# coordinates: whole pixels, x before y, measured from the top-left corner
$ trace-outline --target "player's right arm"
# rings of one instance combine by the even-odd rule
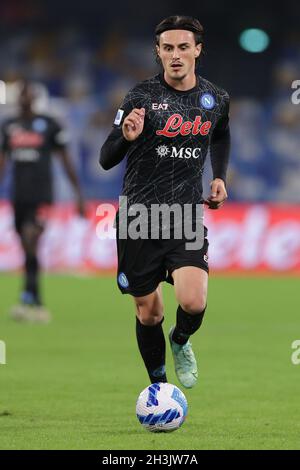
[[[133,141],[137,139],[142,132],[144,127],[145,110],[143,107],[144,96],[143,92],[135,87],[126,96],[123,103],[116,116],[113,129],[104,143],[101,149],[99,162],[103,169],[108,170],[121,162],[126,155]]]
[[[108,170],[110,169],[122,161],[130,147],[131,143],[138,138],[138,136],[142,133],[144,125],[145,109],[143,108],[139,109],[135,108],[125,118],[121,128],[116,128],[112,130],[101,149],[99,162],[103,169]]]

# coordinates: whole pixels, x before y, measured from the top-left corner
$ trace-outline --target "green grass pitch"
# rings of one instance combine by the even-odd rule
[[[7,365],[0,365],[0,449],[144,449],[148,450],[249,449],[300,449],[300,413],[299,400],[300,366],[291,364],[292,341],[300,339],[299,316],[299,278],[263,278],[211,277],[207,313],[204,324],[192,341],[199,365],[199,385],[185,392],[189,405],[188,417],[182,428],[171,434],[152,434],[143,429],[135,417],[135,402],[140,391],[148,385],[147,376],[136,347],[134,311],[131,297],[120,295],[113,278],[80,278],[64,276],[48,276],[42,279],[46,300],[54,318],[50,325],[16,324],[8,318],[7,311],[16,298],[20,281],[19,277],[2,274],[0,278],[0,340],[5,341],[7,350]],[[165,305],[165,334],[174,321],[176,306],[171,285],[163,288]],[[179,385],[175,377],[169,349],[167,344],[167,369],[169,382]]]

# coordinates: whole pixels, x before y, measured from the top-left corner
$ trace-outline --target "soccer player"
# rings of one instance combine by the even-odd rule
[[[20,110],[18,115],[5,121],[2,126],[2,141],[0,151],[0,182],[2,178],[7,158],[13,162],[13,168],[12,201],[15,219],[15,228],[19,236],[24,253],[24,287],[21,295],[20,304],[12,309],[11,314],[14,319],[18,320],[48,322],[51,314],[43,307],[39,285],[39,264],[37,252],[39,240],[44,228],[43,221],[41,217],[41,209],[49,207],[52,202],[52,189],[51,156],[53,151],[60,158],[69,179],[75,191],[79,213],[83,215],[83,200],[78,180],[66,148],[66,133],[54,119],[44,114],[36,114],[33,109],[35,94],[33,87],[29,82],[24,82],[20,91],[19,104]]]
[[[138,84],[130,90],[117,114],[112,131],[101,149],[100,164],[107,170],[118,164],[127,154],[127,162],[122,195],[126,196],[129,208],[138,203],[143,204],[150,210],[156,204],[166,204],[170,207],[175,203],[183,207],[188,204],[194,206],[206,204],[210,209],[219,209],[227,198],[225,182],[230,146],[230,134],[228,125],[229,97],[227,92],[200,76],[195,69],[203,46],[203,28],[197,19],[183,16],[173,16],[165,19],[155,28],[157,57],[163,72]],[[183,387],[190,388],[195,385],[198,377],[197,364],[189,339],[201,326],[207,302],[208,269],[207,254],[208,244],[205,227],[203,246],[196,250],[187,249],[185,235],[180,239],[148,239],[120,236],[121,221],[117,216],[118,284],[122,293],[128,293],[133,296],[137,312],[136,325],[137,342],[151,382],[167,382],[165,363],[165,341],[162,325],[164,317],[164,310],[160,282],[167,281],[174,284],[175,296],[178,303],[176,323],[169,333],[169,338],[177,376]],[[204,201],[202,194],[202,175],[204,163],[209,147],[213,174],[210,196]]]

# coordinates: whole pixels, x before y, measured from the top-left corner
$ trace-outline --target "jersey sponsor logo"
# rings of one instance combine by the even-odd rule
[[[171,149],[167,146],[165,145],[161,145],[156,148],[156,151],[159,157],[169,156],[171,158],[179,158],[183,159],[183,158],[187,159],[192,158],[196,159],[200,157],[201,157],[201,148],[183,147],[179,149],[173,146]]]
[[[115,125],[120,125],[120,123],[121,123],[124,112],[124,110],[120,109],[118,109],[114,122]]]
[[[163,129],[155,131],[157,135],[162,135],[170,138],[175,137],[178,135],[186,136],[191,134],[195,136],[199,134],[203,136],[207,135],[212,125],[212,121],[208,121],[202,122],[201,116],[196,116],[195,121],[183,121],[183,117],[179,114],[174,114],[169,117]]]
[[[160,157],[167,156],[170,152],[169,148],[167,148],[169,147],[165,145],[161,145],[156,148],[157,155]]]
[[[40,153],[36,150],[31,148],[19,148],[21,149],[16,149],[12,151],[11,156],[12,160],[16,162],[24,162],[22,163],[30,162],[30,163],[38,161],[40,157]]]
[[[124,272],[120,272],[118,276],[118,282],[120,286],[124,288],[128,288],[129,286],[129,282],[127,278],[127,277]]]
[[[18,130],[13,132],[10,136],[10,145],[12,149],[21,148],[37,148],[41,146],[44,142],[44,139],[43,135],[37,133],[37,132],[22,130]]]
[[[215,99],[210,93],[206,93],[202,95],[200,99],[201,105],[206,109],[212,109],[215,105]]]
[[[169,103],[152,103],[152,110],[167,110],[169,105],[167,104]]]

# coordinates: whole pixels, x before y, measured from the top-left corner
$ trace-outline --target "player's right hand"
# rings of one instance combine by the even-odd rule
[[[124,120],[122,127],[123,134],[125,139],[129,141],[133,141],[137,139],[137,138],[142,132],[144,127],[145,109],[146,108],[142,108],[140,109],[134,108],[130,113]]]

